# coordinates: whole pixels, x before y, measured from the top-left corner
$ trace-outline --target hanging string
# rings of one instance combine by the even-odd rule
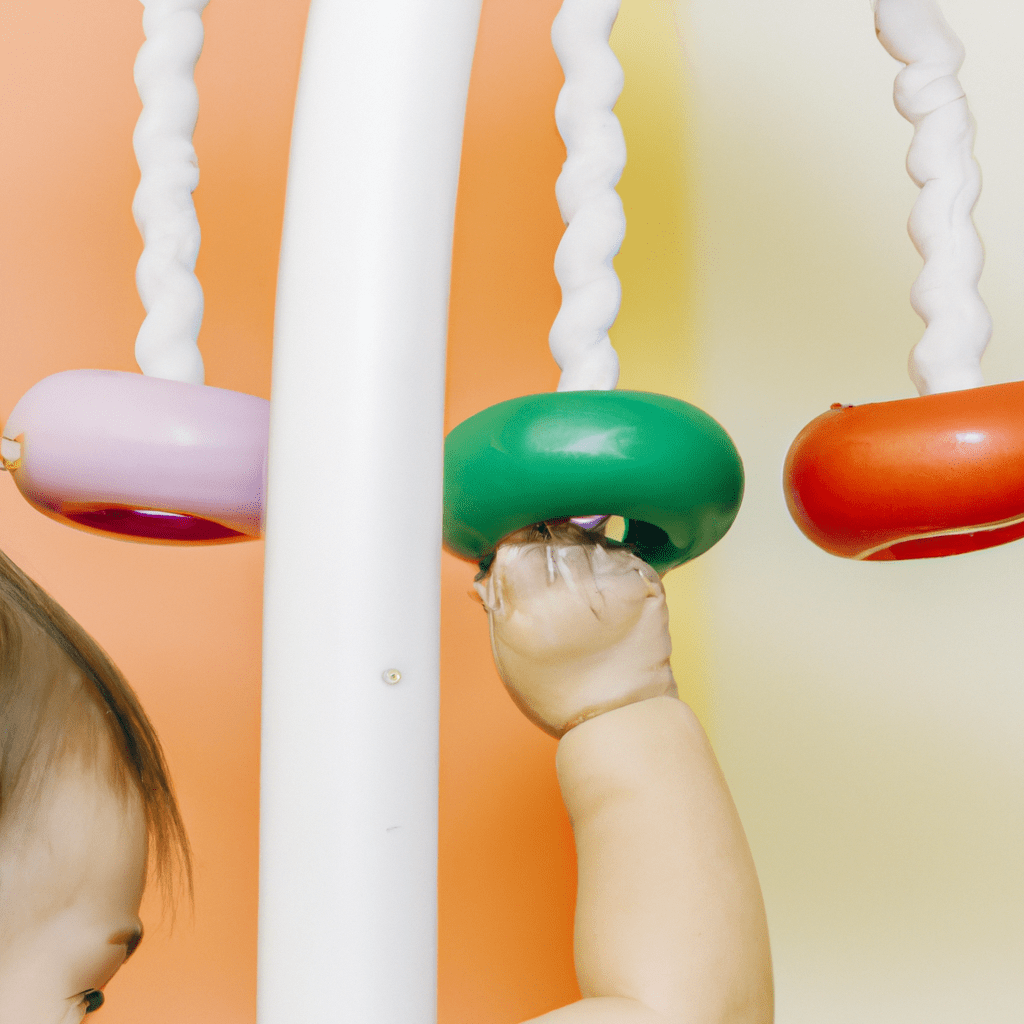
[[[971,216],[981,188],[980,170],[973,156],[974,122],[957,75],[964,58],[964,49],[934,0],[875,0],[876,33],[887,52],[907,66],[896,76],[894,98],[897,109],[915,128],[907,159],[908,172],[921,191],[910,216],[908,231],[925,263],[910,293],[913,307],[926,324],[926,331],[910,355],[910,376],[921,394],[959,390],[983,384],[980,361],[992,332],[991,317],[977,289],[985,255]]]
[[[562,290],[562,304],[549,335],[550,350],[562,371],[558,391],[614,389],[619,375],[618,358],[607,334],[617,315],[621,299],[621,287],[612,263],[625,235],[625,215],[615,187],[625,166],[626,150],[622,131],[613,109],[623,87],[623,71],[608,42],[621,0],[565,0],[552,26],[552,41],[566,78],[554,112],[568,154],[555,189],[566,230],[555,257],[555,273]]]
[[[200,230],[191,195],[200,177],[192,139],[198,113],[198,97],[192,74],[204,43],[201,15],[209,0],[144,0],[143,26],[146,38],[135,63],[135,81],[143,106],[132,140],[142,176],[133,202],[133,213],[145,245],[136,270],[137,288],[147,314],[137,337],[135,353],[140,370],[147,375],[198,384],[204,383],[204,367],[197,343],[203,312],[203,291],[194,273],[200,242]]]

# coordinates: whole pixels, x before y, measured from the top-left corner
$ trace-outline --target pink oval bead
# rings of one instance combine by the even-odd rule
[[[269,402],[259,397],[228,390],[117,371],[75,370],[55,374],[39,382],[21,398],[5,424],[4,437],[20,443],[20,458],[5,463],[23,496],[41,512],[61,522],[85,530],[156,543],[207,543],[260,538],[262,532],[269,426]]]

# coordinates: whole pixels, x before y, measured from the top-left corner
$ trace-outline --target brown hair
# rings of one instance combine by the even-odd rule
[[[90,636],[49,596],[0,551],[0,830],[28,813],[48,780],[72,757],[89,767],[105,767],[110,784],[121,797],[136,793],[143,807],[153,864],[166,896],[172,894],[176,880],[183,879],[189,896],[193,889],[191,852],[160,742],[138,699],[116,667]]]

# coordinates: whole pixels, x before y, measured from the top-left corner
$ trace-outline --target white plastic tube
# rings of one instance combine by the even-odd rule
[[[294,124],[279,283],[274,354],[266,544],[258,1013],[259,1024],[423,1024],[436,1019],[436,879],[438,752],[439,599],[445,343],[452,235],[465,105],[481,0],[312,0]]]
[[[201,15],[209,0],[144,0],[143,26],[146,37],[134,67],[135,81],[143,107],[132,139],[141,174],[133,205],[133,213],[145,245],[136,270],[137,289],[147,313],[135,343],[136,360],[144,374],[188,383],[203,384],[204,368],[197,342],[204,310],[204,294],[194,271],[200,244],[200,231],[192,196],[200,177],[192,138],[198,115],[198,97],[193,75],[203,44],[204,32]]]
[[[623,71],[608,41],[619,10],[621,0],[564,0],[552,28],[552,42],[566,78],[555,108],[556,122],[568,153],[555,188],[560,210],[567,227],[555,256],[555,272],[562,291],[562,304],[549,335],[550,350],[562,371],[557,390],[613,390],[618,380],[620,363],[607,333],[618,315],[622,290],[612,262],[624,238],[626,223],[621,201],[615,189],[626,163],[626,148],[621,126],[613,110],[623,87]]]
[[[915,128],[907,159],[908,173],[921,190],[908,224],[909,233],[925,264],[911,291],[911,304],[927,325],[924,334],[910,355],[909,373],[921,395],[982,386],[981,358],[991,335],[992,321],[977,288],[984,261],[983,247],[972,220],[972,211],[981,191],[981,173],[973,154],[975,125],[957,75],[964,58],[964,49],[934,0],[875,0],[875,23],[879,41],[892,56],[906,65],[896,77],[894,99],[897,109]]]

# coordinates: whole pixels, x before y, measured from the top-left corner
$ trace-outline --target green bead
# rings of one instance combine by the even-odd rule
[[[712,418],[692,405],[663,395],[626,391],[575,391],[524,396],[487,408],[450,431],[445,443],[444,543],[453,553],[478,562],[489,557],[501,539],[517,529],[546,520],[593,514],[619,515],[629,522],[624,542],[661,574],[709,549],[728,531],[740,507],[744,481],[741,459],[727,432]]]

